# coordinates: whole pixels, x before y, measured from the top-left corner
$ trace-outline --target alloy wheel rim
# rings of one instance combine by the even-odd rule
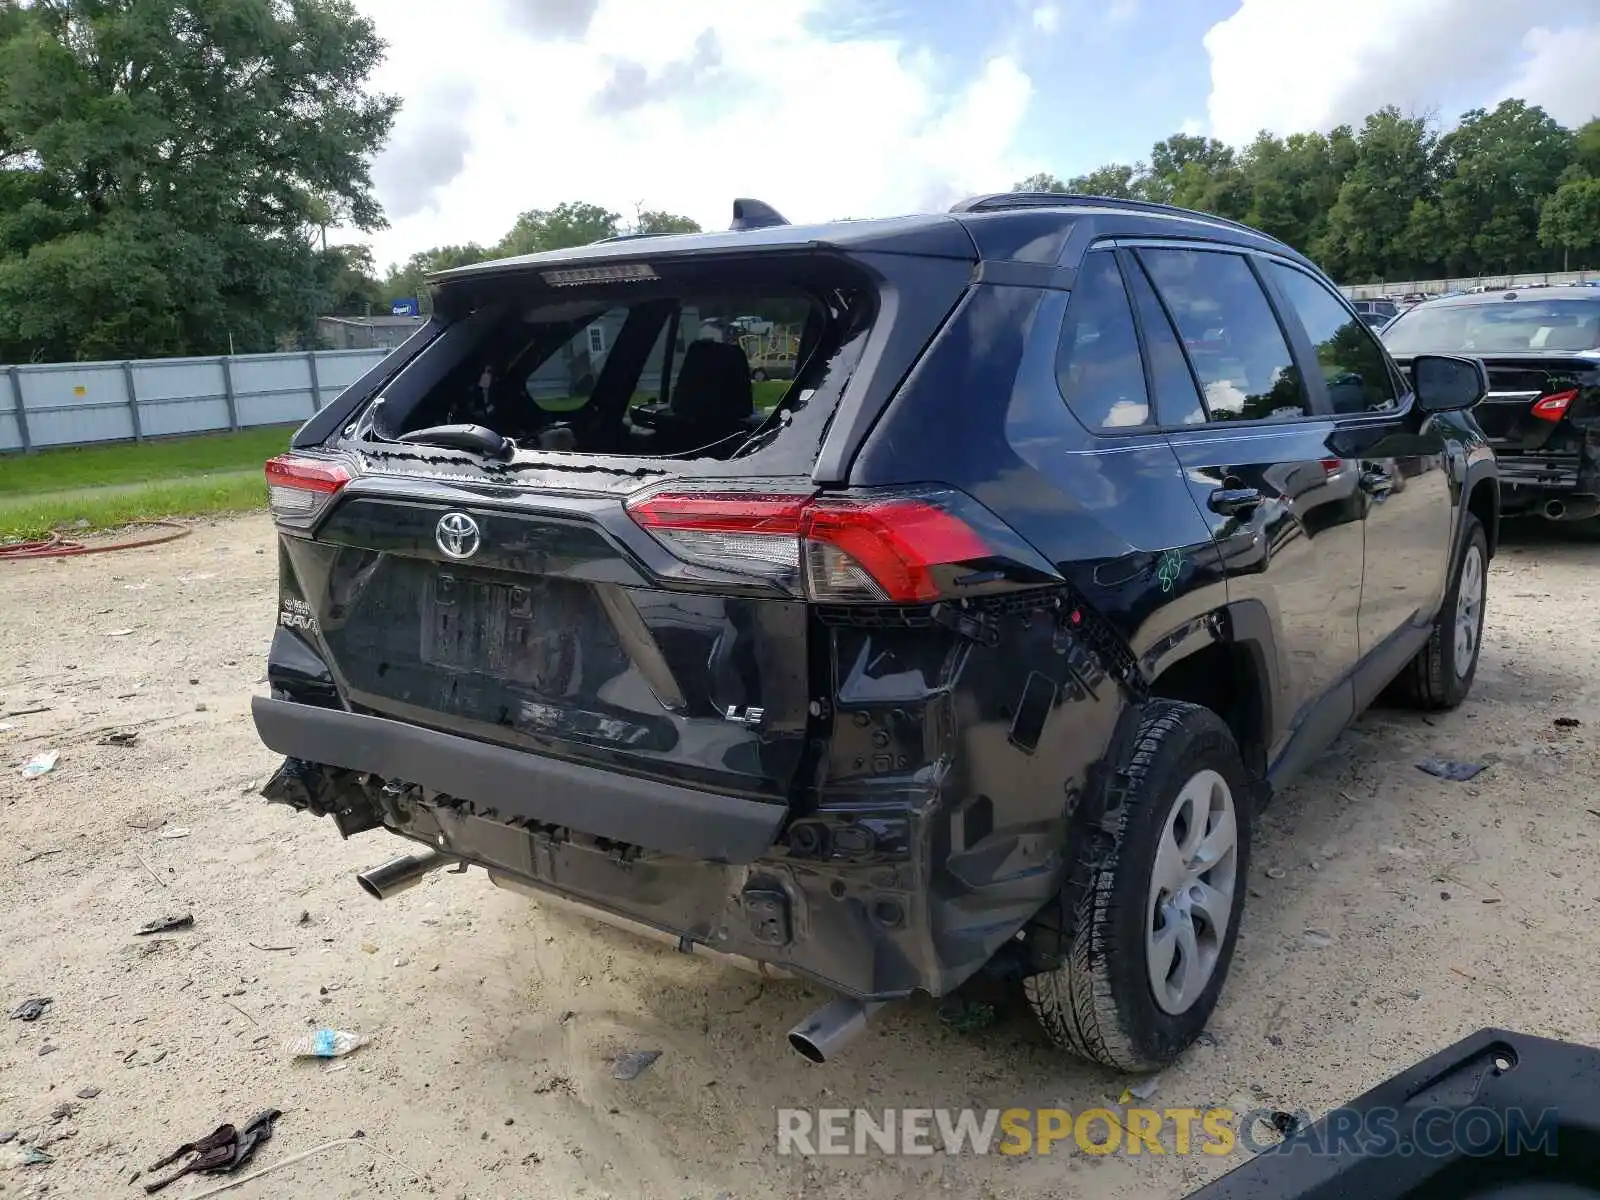
[[[1463,559],[1459,584],[1454,635],[1454,668],[1458,677],[1464,677],[1473,665],[1480,645],[1484,603],[1485,579],[1482,554],[1476,545],[1469,545]]]
[[[1145,946],[1149,982],[1159,1009],[1178,1016],[1192,1008],[1215,974],[1228,933],[1237,884],[1238,830],[1235,803],[1229,784],[1216,771],[1207,769],[1194,774],[1179,791],[1163,823],[1149,887]]]

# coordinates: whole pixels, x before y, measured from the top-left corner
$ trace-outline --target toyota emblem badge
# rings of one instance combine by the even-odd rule
[[[471,558],[480,547],[480,531],[477,522],[468,514],[457,512],[450,512],[441,517],[436,528],[436,543],[443,554],[450,558],[460,560]]]

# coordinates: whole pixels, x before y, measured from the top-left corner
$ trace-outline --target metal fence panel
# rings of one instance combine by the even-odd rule
[[[128,362],[0,365],[0,451],[177,435],[303,421],[322,408],[389,354],[387,348],[233,356],[140,360]]]
[[[315,413],[309,356],[302,354],[284,354],[234,358],[233,363],[233,388],[241,426],[272,424],[305,420]]]
[[[120,364],[49,364],[18,367],[17,376],[28,422],[31,444],[36,447],[133,438],[136,434],[134,413],[129,404],[126,376]]]
[[[131,363],[130,374],[140,414],[140,432],[145,436],[163,436],[230,428],[223,363],[215,357],[142,361]]]

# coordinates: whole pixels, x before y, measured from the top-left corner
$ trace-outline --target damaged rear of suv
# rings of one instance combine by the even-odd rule
[[[820,1062],[880,1004],[919,991],[942,996],[985,967],[1022,978],[1048,1032],[1071,1049],[1130,1070],[1171,1060],[1198,1034],[1221,992],[1245,889],[1250,814],[1276,780],[1322,748],[1358,707],[1352,673],[1307,672],[1284,645],[1267,579],[1295,590],[1291,637],[1339,638],[1340,605],[1361,589],[1362,496],[1326,421],[1299,424],[1290,461],[1229,465],[1159,429],[1183,385],[1197,413],[1214,392],[1189,361],[1231,362],[1245,330],[1196,330],[1143,294],[1172,264],[1142,265],[1107,239],[1187,233],[1294,260],[1292,252],[1243,228],[1153,206],[1012,196],[944,215],[800,229],[747,201],[727,234],[632,239],[461,269],[439,277],[428,326],[300,430],[267,471],[281,558],[279,616],[256,727],[285,761],[264,794],[335,821],[344,837],[381,827],[426,847],[362,876],[380,898],[449,861],[485,867],[495,882],[566,900],[597,916],[825,984],[842,997],[790,1033],[795,1049]],[[1436,555],[1396,604],[1382,682],[1448,634],[1455,656],[1417,685],[1425,703],[1458,703],[1477,653],[1458,638],[1462,602],[1481,620],[1482,569],[1458,603],[1455,562],[1491,490],[1470,499],[1485,456],[1422,444],[1408,425],[1412,522],[1405,544]],[[1258,392],[1281,413],[1300,387],[1312,418],[1327,393],[1291,359]],[[796,362],[792,380],[752,384],[751,359],[780,337]],[[1373,423],[1359,450],[1382,454],[1385,423],[1471,419],[1413,412],[1408,396]],[[1266,494],[1226,497],[1227,517],[1204,500],[1259,468]],[[1326,567],[1335,600],[1299,604]],[[1367,369],[1387,373],[1395,401],[1404,385],[1379,347]],[[1275,554],[1299,562],[1299,579],[1265,569]],[[774,328],[750,334],[738,319],[756,311]],[[1313,533],[1328,562],[1307,566]]]

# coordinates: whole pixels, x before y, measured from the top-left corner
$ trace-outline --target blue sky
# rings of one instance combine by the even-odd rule
[[[1207,30],[1239,8],[1237,0],[1099,0],[1006,4],[951,0],[903,3],[898,0],[869,0],[864,4],[838,5],[820,14],[817,28],[845,36],[852,27],[866,26],[933,52],[957,79],[973,75],[994,55],[1012,56],[1033,82],[1034,92],[1028,115],[1017,131],[1016,149],[1064,178],[1110,162],[1145,158],[1151,144],[1186,126],[1204,125],[1211,67],[1200,42]]]
[[[710,228],[725,226],[734,196],[759,196],[796,221],[887,215],[944,207],[964,195],[1003,189],[1036,170],[1069,177],[1108,162],[1146,159],[1152,143],[1182,129],[1242,145],[1264,126],[1282,134],[1356,121],[1385,103],[1450,124],[1465,109],[1520,95],[1574,125],[1600,112],[1600,0],[449,0],[355,0],[390,46],[374,84],[406,101],[389,142],[374,164],[374,181],[392,225],[371,239],[380,268],[431,245],[497,241],[521,211],[578,199],[606,205],[628,218],[640,207],[684,213]]]

